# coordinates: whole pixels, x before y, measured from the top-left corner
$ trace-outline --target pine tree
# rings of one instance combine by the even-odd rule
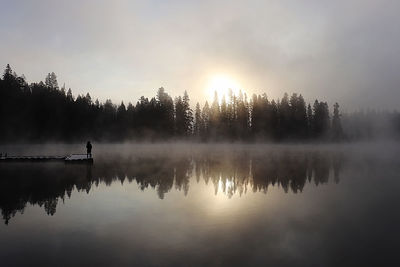
[[[158,130],[159,131],[163,131],[163,134],[168,137],[172,136],[174,131],[174,116],[175,118],[174,111],[174,103],[171,96],[168,95],[163,87],[162,87],[158,89],[158,90],[156,99],[159,107],[159,115],[156,123],[160,126]]]
[[[262,123],[263,112],[262,111],[260,97],[255,94],[253,94],[252,99],[250,104],[251,108],[251,131],[253,135],[254,136],[259,135],[262,127],[261,125]]]
[[[5,80],[6,81],[13,78],[14,76],[13,77],[13,72],[9,64],[7,64],[5,70],[4,69],[3,80]]]
[[[185,130],[184,129],[184,122],[185,118],[184,109],[182,98],[181,96],[175,98],[175,131],[176,135],[180,137],[184,135]]]
[[[92,105],[92,101],[91,97],[89,93],[87,93],[85,97],[85,99],[87,103],[89,106]],[[123,102],[122,103],[123,105]]]
[[[241,139],[248,139],[250,121],[249,112],[249,104],[247,100],[247,96],[244,92],[244,95],[240,90],[239,94],[238,113],[238,119],[239,135]]]
[[[306,136],[307,126],[307,116],[306,105],[304,99],[301,94],[298,97],[296,93],[291,96],[290,103],[291,114],[288,131],[289,129],[289,135],[293,137],[301,139],[305,137]]]
[[[49,72],[45,79],[45,85],[50,88],[51,88],[51,77],[50,79],[51,74]]]
[[[268,131],[267,136],[275,140],[279,138],[279,116],[278,105],[274,100],[271,101],[270,110],[270,122],[268,126]]]
[[[190,105],[189,101],[190,101],[187,91],[185,89],[184,94],[182,101],[184,114],[184,132],[185,136],[189,136],[192,134],[193,130],[193,113],[191,107],[190,109]]]
[[[308,104],[307,109],[307,137],[309,138],[313,137],[314,121],[313,112],[310,104]]]
[[[232,89],[229,89],[228,94],[229,98],[229,102],[227,106],[227,119],[228,117],[227,124],[227,133],[226,137],[233,139],[235,136],[235,132],[236,112],[236,99],[233,93]]]
[[[314,115],[313,125],[314,127],[313,132],[315,137],[318,138],[325,138],[329,130],[330,126],[329,111],[328,104],[325,102],[318,102],[318,100],[315,100],[313,109]]]
[[[290,128],[291,110],[289,102],[289,98],[287,93],[284,93],[284,95],[280,102],[279,104],[278,102],[279,122],[279,139],[283,139],[287,138],[290,132]]]
[[[53,89],[58,90],[59,88],[57,80],[57,78],[54,72],[51,72],[50,74],[49,72],[45,79],[45,85],[50,88]]]
[[[71,102],[73,102],[74,101],[71,89],[70,87],[67,92],[67,100]]]
[[[314,101],[313,108],[313,113],[312,130],[312,134],[313,138],[319,137],[320,135],[320,131],[321,125],[320,127],[321,122],[319,121],[321,121],[319,109],[320,105],[319,106],[319,102],[317,99]]]
[[[203,139],[208,139],[210,134],[210,110],[209,106],[208,101],[206,101],[204,107],[203,105],[202,114],[202,124],[201,135]]]
[[[339,110],[339,104],[337,103],[334,104],[334,109],[332,121],[332,136],[333,140],[338,141],[342,139],[343,137],[343,133],[340,116],[341,116]]]
[[[216,91],[215,91],[214,95],[214,99],[212,105],[211,104],[210,116],[209,129],[212,139],[216,139],[219,134],[220,118],[220,109],[218,99],[218,95]]]
[[[53,89],[58,90],[59,88],[57,78],[54,72],[52,72],[50,76],[52,87]]]
[[[200,105],[197,101],[195,112],[194,130],[193,133],[195,138],[199,138],[201,133],[202,125],[203,124],[202,119]]]
[[[228,134],[229,128],[228,130],[229,124],[229,117],[227,104],[225,95],[223,95],[222,98],[221,102],[220,115],[220,124],[219,129],[220,127],[220,131],[219,131],[222,137],[226,138]]]
[[[65,96],[66,92],[65,87],[65,83],[64,83],[60,90],[60,92],[63,93],[61,94]]]

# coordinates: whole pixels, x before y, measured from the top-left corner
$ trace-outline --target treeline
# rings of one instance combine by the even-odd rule
[[[269,141],[312,140],[337,141],[344,140],[346,136],[342,128],[338,103],[333,106],[333,113],[329,113],[329,108],[326,102],[316,100],[312,105],[306,104],[302,95],[293,94],[289,96],[286,92],[281,100],[269,100],[266,95],[255,95],[248,101],[246,94],[235,95],[231,92],[227,97],[223,96],[220,104],[216,93],[211,106],[207,101],[202,108],[197,102],[194,112],[191,108],[188,93],[174,99],[161,87],[154,98],[147,98],[142,96],[135,104],[122,102],[118,105],[113,104],[111,100],[101,103],[97,100],[93,100],[90,94],[73,96],[71,89],[66,90],[65,86],[59,87],[56,75],[50,72],[43,82],[28,84],[24,76],[19,76],[7,65],[0,83],[0,142],[20,141],[19,140],[40,142],[49,141],[81,141],[87,139],[101,141],[146,140],[153,141],[158,140],[191,139],[199,141]]]
[[[312,107],[309,103],[307,107],[302,95],[292,94],[290,97],[286,92],[281,100],[276,100],[269,101],[266,94],[260,95],[253,95],[252,99],[248,102],[246,94],[240,92],[238,96],[234,95],[230,92],[228,101],[223,97],[220,105],[216,92],[211,108],[207,102],[201,110],[199,104],[196,105],[195,114],[194,129],[193,134],[195,138],[202,140],[270,140],[274,141],[291,140],[342,140],[344,136],[341,124],[338,104],[334,104],[334,112],[331,120],[327,103],[316,100]]]

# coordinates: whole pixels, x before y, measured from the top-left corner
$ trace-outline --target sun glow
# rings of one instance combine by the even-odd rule
[[[215,75],[210,78],[208,84],[206,88],[207,88],[207,90],[208,98],[211,102],[214,98],[215,91],[218,95],[218,99],[221,104],[221,102],[223,97],[225,96],[225,97],[228,102],[229,94],[230,89],[234,95],[238,95],[240,90],[240,85],[237,81],[226,75]]]

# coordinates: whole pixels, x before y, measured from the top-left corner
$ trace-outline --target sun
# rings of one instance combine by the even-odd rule
[[[240,90],[240,85],[236,80],[232,78],[227,75],[215,75],[211,77],[210,78],[208,82],[207,89],[208,100],[213,101],[215,92],[217,92],[218,96],[218,100],[220,104],[224,95],[227,101],[228,101],[229,94],[229,90],[231,90],[234,95],[238,94]]]

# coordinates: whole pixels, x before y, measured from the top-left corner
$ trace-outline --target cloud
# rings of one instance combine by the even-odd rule
[[[398,70],[400,63],[400,30],[397,26],[400,21],[396,13],[400,6],[397,1],[227,1],[55,1],[44,0],[40,1],[3,1],[0,13],[0,32],[2,39],[0,46],[0,62],[9,63],[20,73],[24,73],[30,82],[41,80],[49,71],[55,71],[59,76],[59,80],[78,93],[90,92],[101,99],[110,98],[116,101],[136,101],[141,95],[152,96],[158,87],[163,86],[173,95],[181,94],[186,89],[195,101],[201,101],[206,97],[205,82],[207,76],[213,73],[223,72],[234,76],[249,94],[265,92],[273,98],[280,97],[284,91],[302,93],[310,102],[315,98],[325,99],[330,102],[339,101],[345,109],[352,110],[368,106],[374,108],[395,108],[400,95]]]

